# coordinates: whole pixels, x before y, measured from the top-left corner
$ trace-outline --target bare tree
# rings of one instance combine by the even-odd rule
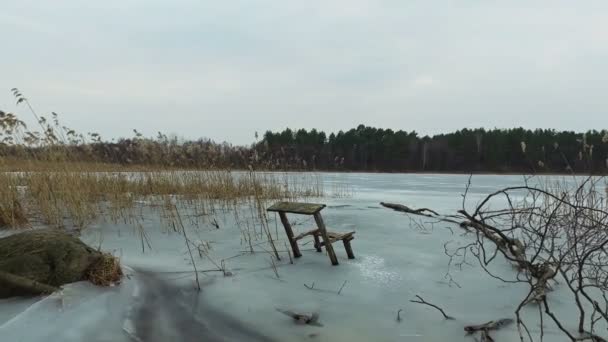
[[[456,223],[472,238],[465,243],[454,246],[446,245],[445,250],[451,267],[468,263],[467,259],[475,260],[488,275],[507,283],[525,283],[530,287],[527,295],[519,301],[515,312],[517,327],[522,342],[534,340],[521,314],[522,308],[527,305],[537,305],[541,326],[540,339],[542,339],[547,322],[551,321],[572,341],[607,341],[599,335],[607,335],[605,330],[608,323],[608,254],[606,250],[608,243],[608,213],[606,181],[604,177],[577,178],[573,177],[559,182],[551,182],[537,178],[527,178],[522,186],[507,187],[489,194],[473,205],[469,198],[470,178],[463,197],[462,208],[451,215],[441,214],[429,209],[412,209],[403,205],[382,202],[383,206],[428,220]],[[554,302],[547,294],[554,286],[564,286],[573,296],[572,310],[577,312],[577,322],[566,321],[553,310]],[[498,260],[505,260],[515,266],[514,273],[509,279],[492,273],[488,266]],[[575,330],[567,327],[577,326]]]

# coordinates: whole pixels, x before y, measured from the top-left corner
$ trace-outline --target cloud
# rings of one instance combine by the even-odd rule
[[[432,77],[430,76],[419,76],[414,79],[412,83],[414,88],[424,88],[432,86],[438,82]]]
[[[18,111],[8,89],[19,86],[42,112],[58,111],[75,129],[100,131],[105,136],[122,136],[136,128],[148,135],[160,130],[194,138],[203,136],[240,143],[251,143],[254,131],[301,127],[328,130],[347,129],[360,123],[396,129],[416,130],[424,134],[473,126],[498,127],[524,126],[582,130],[601,127],[608,103],[602,91],[608,72],[605,63],[608,47],[604,33],[608,31],[605,2],[534,1],[519,5],[508,1],[456,3],[428,1],[314,0],[305,2],[255,1],[206,2],[194,1],[107,1],[87,4],[74,0],[42,2],[24,0],[5,4],[0,19],[0,38],[5,44],[1,73],[0,110]],[[576,120],[573,112],[586,114],[589,120]]]

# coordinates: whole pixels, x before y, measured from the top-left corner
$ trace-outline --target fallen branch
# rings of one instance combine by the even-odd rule
[[[464,229],[471,229],[492,242],[505,258],[517,265],[520,270],[526,270],[535,280],[532,284],[535,289],[535,294],[530,300],[541,301],[545,294],[548,280],[553,279],[557,273],[548,263],[533,263],[529,261],[526,255],[525,247],[520,240],[507,236],[503,231],[472,216],[462,209],[458,211],[463,220],[459,222],[448,217],[426,208],[418,209],[412,209],[402,204],[398,204],[381,202],[380,204],[384,207],[409,214],[417,215],[435,219],[445,222],[457,224]]]
[[[490,335],[488,331],[497,330],[507,325],[512,324],[514,320],[509,318],[504,319],[500,319],[496,321],[490,321],[482,324],[476,325],[465,326],[464,329],[468,334],[472,334],[476,332],[480,332],[480,342],[493,342],[494,340]]]
[[[582,341],[601,342],[607,342],[607,340],[600,336],[587,332],[585,332],[582,337],[576,338],[576,341]]]
[[[416,209],[412,209],[404,205],[391,203],[381,202],[380,204],[385,207],[388,208],[398,211],[403,212],[420,215],[430,217],[440,216],[438,213],[430,209],[426,208]],[[424,212],[428,212],[433,214],[434,215],[427,214]]]
[[[512,324],[515,320],[508,318],[505,318],[494,321],[490,321],[482,324],[465,326],[464,329],[467,333],[473,333],[479,331],[486,331],[497,330],[505,326]]]
[[[277,311],[294,319],[296,323],[300,324],[304,324],[318,326],[324,326],[318,321],[319,317],[319,313],[315,312],[311,313],[299,313],[289,310],[282,309],[276,308]]]
[[[419,299],[417,300],[410,300],[410,302],[422,304],[430,306],[440,311],[446,320],[453,320],[454,318],[452,317],[447,315],[442,308],[441,308],[436,305],[426,302],[423,298],[418,295],[415,296]]]

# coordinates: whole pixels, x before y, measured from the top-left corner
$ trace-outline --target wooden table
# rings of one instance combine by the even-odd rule
[[[312,235],[315,241],[315,248],[318,252],[322,252],[321,247],[325,246],[328,255],[331,261],[332,265],[338,265],[339,263],[332,245],[335,241],[343,241],[344,246],[349,259],[354,259],[354,254],[350,245],[350,241],[354,239],[354,232],[342,233],[328,232],[321,216],[320,211],[327,206],[323,204],[292,202],[277,202],[266,210],[270,212],[277,212],[285,229],[289,241],[295,258],[298,258],[302,256],[298,246],[297,241],[307,236]],[[291,225],[287,217],[286,213],[305,215],[312,215],[316,221],[317,228],[303,233],[297,236],[294,235]],[[324,240],[320,242],[320,236]]]

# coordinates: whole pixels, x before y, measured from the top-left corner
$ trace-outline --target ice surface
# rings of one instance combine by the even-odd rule
[[[223,260],[230,275],[225,276],[220,272],[200,273],[202,292],[196,292],[190,259],[182,234],[166,229],[155,211],[144,209],[144,227],[152,249],[145,245],[143,252],[139,232],[128,224],[99,223],[84,232],[83,240],[117,254],[129,269],[122,285],[112,288],[98,288],[86,283],[70,284],[61,293],[42,299],[15,299],[0,301],[0,336],[3,341],[345,341],[474,341],[465,335],[462,326],[513,316],[515,307],[527,292],[526,286],[505,284],[488,276],[476,265],[452,269],[451,273],[458,286],[446,279],[448,259],[444,252],[444,243],[450,240],[465,241],[469,237],[460,237],[458,228],[454,226],[454,236],[443,224],[427,225],[422,230],[404,214],[380,207],[379,202],[395,202],[414,207],[429,207],[449,214],[459,208],[468,176],[450,175],[351,174],[322,174],[325,189],[331,189],[334,184],[349,184],[354,193],[352,197],[311,199],[329,205],[322,213],[328,229],[339,231],[357,231],[352,244],[356,259],[348,260],[342,245],[334,244],[341,265],[333,267],[325,253],[316,253],[308,239],[300,241],[303,256],[290,264],[285,245],[285,235],[274,213],[269,214],[271,232],[278,231],[281,260],[275,261],[278,279],[271,264],[270,248],[262,236],[251,242],[256,252],[252,254],[242,232],[244,225],[237,225],[233,214],[215,215],[221,227],[187,225],[189,239],[209,243],[208,255],[218,264]],[[473,200],[504,186],[521,185],[522,176],[475,176],[469,193]],[[319,312],[321,327],[295,324],[291,318],[278,312],[276,308],[302,312]],[[549,295],[557,302],[556,311],[563,317],[574,317],[571,301],[559,287]],[[408,302],[416,295],[440,306],[456,320],[444,320],[434,308]],[[519,341],[515,325],[492,334],[497,341]],[[297,234],[311,227],[315,223],[306,216],[290,216]],[[533,334],[540,332],[536,322],[537,308],[532,306],[524,310]],[[210,270],[217,267],[208,258],[195,252],[197,270]],[[544,332],[546,341],[567,341],[553,326]],[[510,264],[498,262],[492,271],[508,276],[513,274]],[[251,213],[244,209],[239,220],[251,219]],[[402,321],[397,323],[396,314],[400,308]],[[259,232],[260,227],[252,223],[251,229]]]

